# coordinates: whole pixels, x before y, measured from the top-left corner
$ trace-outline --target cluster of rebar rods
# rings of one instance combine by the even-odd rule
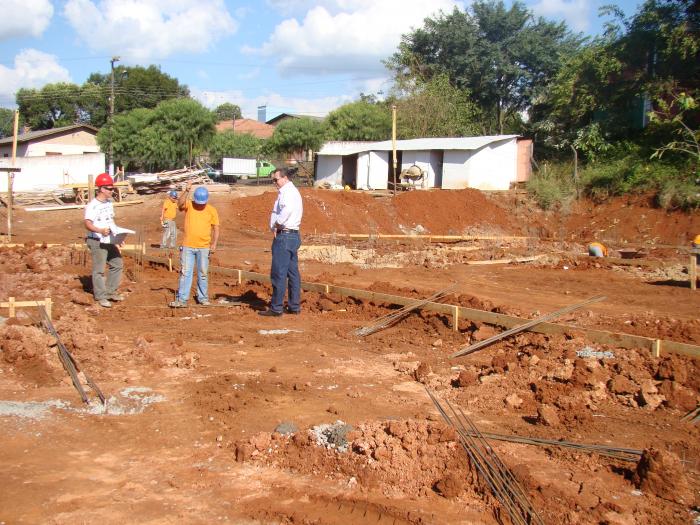
[[[44,306],[38,306],[42,317],[42,323],[47,332],[55,338],[57,346],[59,359],[71,378],[73,385],[80,395],[82,400],[85,404],[89,404],[89,400],[81,384],[78,374],[80,369],[76,361],[62,342]],[[97,395],[104,406],[106,402],[105,396],[99,388],[92,380],[88,374],[84,372],[85,378],[87,383]]]
[[[497,341],[526,330],[535,326],[540,323],[547,322],[555,318],[580,308],[584,306],[605,300],[606,296],[596,296],[583,302],[560,309],[513,328],[484,340],[471,345],[459,351],[452,354],[450,358],[461,357],[473,353]]]
[[[624,461],[637,462],[641,456],[643,452],[642,450],[617,447],[611,447],[604,445],[580,443],[563,440],[556,440],[541,438],[537,438],[514,435],[508,435],[489,433],[482,433],[482,436],[489,439],[523,444],[543,446],[554,446],[573,449],[578,451],[590,453],[596,453],[600,455]]]
[[[686,421],[694,424],[700,421],[700,406],[699,406],[692,410],[685,415],[681,418],[682,421]]]
[[[393,325],[405,317],[411,312],[423,306],[428,303],[438,301],[451,294],[456,289],[457,283],[437,292],[428,298],[411,303],[391,313],[379,318],[370,326],[360,328],[354,331],[354,335],[363,337],[374,333],[389,327]]]
[[[447,400],[445,401],[452,415],[448,414],[434,395],[426,387],[426,391],[445,421],[456,430],[461,444],[480,474],[486,482],[508,515],[513,525],[544,525],[543,521],[534,508],[523,488],[513,474],[502,461],[473,423],[460,408],[456,410]]]

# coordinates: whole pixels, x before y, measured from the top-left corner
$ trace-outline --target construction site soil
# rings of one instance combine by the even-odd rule
[[[210,307],[167,308],[177,288],[177,273],[127,256],[121,289],[127,299],[106,310],[92,300],[89,256],[69,243],[83,243],[82,210],[16,212],[12,240],[25,246],[0,247],[0,301],[52,300],[55,331],[82,368],[80,377],[92,401],[84,406],[57,356],[55,339],[41,328],[36,307],[18,307],[16,316],[0,322],[0,523],[217,523],[378,524],[511,523],[456,432],[442,420],[425,389],[462,410],[481,432],[631,449],[628,459],[578,449],[489,440],[490,445],[519,482],[545,524],[697,524],[700,501],[700,426],[683,419],[700,401],[700,364],[694,357],[598,344],[585,338],[590,328],[700,345],[700,292],[688,288],[688,242],[700,229],[699,215],[657,210],[646,197],[620,199],[598,206],[582,201],[565,212],[541,212],[521,193],[486,194],[476,191],[412,191],[395,196],[305,189],[300,264],[303,280],[421,299],[454,284],[457,289],[442,302],[530,319],[603,293],[606,300],[564,315],[555,322],[576,327],[557,336],[523,331],[462,358],[450,358],[455,351],[502,332],[503,328],[462,318],[455,330],[450,316],[419,308],[388,327],[362,338],[354,332],[399,309],[396,305],[330,293],[303,292],[301,316],[259,317],[272,293],[268,283],[210,275]],[[211,195],[222,221],[221,242],[211,264],[267,274],[270,266],[270,235],[265,229],[276,193],[253,186]],[[118,225],[139,231],[151,254],[160,255],[160,196],[151,196],[142,203],[116,208]],[[592,259],[585,255],[585,244],[595,237],[616,249],[642,248],[645,256],[626,265],[617,259]],[[485,239],[432,243],[425,235],[489,236]],[[86,384],[87,373],[106,395],[103,407]],[[407,234],[415,238],[381,239],[378,234]],[[369,234],[352,240],[342,234]]]

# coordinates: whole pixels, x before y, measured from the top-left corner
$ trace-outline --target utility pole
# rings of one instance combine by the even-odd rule
[[[120,56],[113,56],[111,60],[111,88],[110,105],[109,128],[109,167],[108,169],[110,176],[114,176],[113,151],[113,121],[115,97],[115,85],[114,64],[120,60]]]
[[[392,159],[393,171],[392,169],[393,177],[393,195],[396,196],[397,186],[397,181],[396,177],[397,167],[396,137],[396,113],[397,109],[396,105],[392,105]]]

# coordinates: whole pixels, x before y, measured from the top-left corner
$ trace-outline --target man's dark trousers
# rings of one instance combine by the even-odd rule
[[[282,313],[284,296],[288,284],[288,308],[292,311],[300,311],[301,279],[298,267],[298,258],[297,253],[301,243],[299,231],[293,230],[285,230],[277,233],[272,245],[271,277],[273,292],[269,309]]]

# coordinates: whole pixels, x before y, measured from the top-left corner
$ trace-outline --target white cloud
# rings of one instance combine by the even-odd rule
[[[381,72],[384,68],[380,60],[387,58],[397,50],[401,35],[422,26],[425,18],[435,14],[440,10],[450,13],[454,6],[462,6],[457,0],[435,0],[431,3],[420,0],[327,0],[308,11],[301,22],[294,18],[289,18],[278,24],[270,38],[258,49],[244,48],[244,52],[255,53],[277,58],[278,68],[287,73],[329,73],[354,70],[365,75],[369,72]],[[269,0],[281,9],[297,9],[307,4],[302,0]]]
[[[539,0],[537,3],[533,4],[531,8],[535,15],[541,16],[545,18],[554,18],[563,19],[567,25],[576,31],[584,31],[588,30],[595,5],[595,3],[588,0]]]
[[[15,100],[14,95],[19,88],[39,88],[49,83],[60,82],[70,82],[71,78],[68,70],[60,65],[55,56],[33,49],[24,49],[14,58],[14,68],[9,68],[0,64],[0,105],[14,105]]]
[[[251,98],[246,97],[243,92],[238,90],[222,91],[205,91],[195,88],[191,89],[192,96],[208,107],[212,109],[225,102],[229,102],[239,106],[245,118],[257,119],[257,106],[267,105],[268,109],[268,119],[281,112],[296,113],[318,116],[324,116],[331,111],[344,104],[353,100],[350,95],[329,96],[316,98],[292,97],[284,96],[274,92],[267,92]]]
[[[223,0],[68,0],[64,9],[64,14],[81,39],[93,50],[124,56],[127,61],[141,62],[156,58],[163,58],[178,53],[200,53],[208,50],[215,41],[237,30],[237,24],[228,11]]]
[[[29,36],[39,37],[47,27],[53,15],[54,8],[49,0],[3,0],[2,5],[3,22],[0,26],[0,41],[11,38]]]

